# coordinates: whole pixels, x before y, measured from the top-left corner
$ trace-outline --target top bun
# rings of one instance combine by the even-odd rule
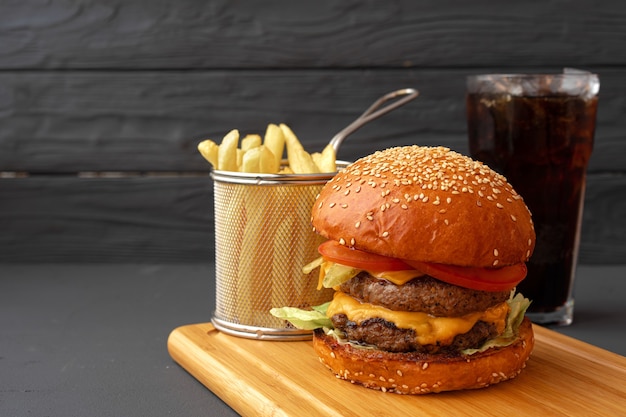
[[[532,253],[535,243],[535,233],[530,213],[521,196],[517,194],[505,178],[482,163],[443,147],[405,146],[379,151],[356,161],[340,172],[323,187],[312,210],[312,223],[317,233],[349,247],[396,258],[461,266],[498,267],[526,262]]]

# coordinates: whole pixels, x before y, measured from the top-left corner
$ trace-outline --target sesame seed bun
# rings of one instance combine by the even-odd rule
[[[535,234],[530,213],[524,202],[504,177],[482,163],[443,147],[408,146],[392,148],[372,154],[358,160],[344,169],[325,185],[312,210],[312,223],[317,233],[350,247],[395,258],[462,266],[485,267],[498,267],[527,262],[534,248]]]
[[[526,317],[520,327],[518,340],[509,346],[501,348],[492,348],[486,351],[468,356],[462,355],[452,356],[414,353],[397,353],[355,348],[348,344],[339,344],[335,338],[326,335],[319,329],[314,332],[313,346],[321,362],[339,378],[373,389],[402,394],[423,394],[454,390],[483,388],[516,377],[525,366],[534,346],[534,337],[530,320]]]

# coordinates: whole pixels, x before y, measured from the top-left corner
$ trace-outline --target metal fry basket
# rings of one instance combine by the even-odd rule
[[[302,267],[319,256],[316,248],[325,240],[314,233],[310,224],[310,213],[316,197],[325,183],[333,177],[335,173],[315,174],[254,174],[215,170],[211,173],[214,183],[216,269],[216,307],[212,320],[213,325],[219,330],[235,336],[267,340],[305,340],[311,338],[312,332],[291,327],[284,321],[269,314],[270,308],[286,306],[304,308],[321,304],[331,299],[333,291],[329,289],[317,290],[317,269],[310,274],[302,273]],[[339,168],[348,163],[338,163]]]

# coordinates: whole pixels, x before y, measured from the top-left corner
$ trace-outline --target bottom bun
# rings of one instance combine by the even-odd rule
[[[483,352],[471,355],[443,355],[416,353],[398,353],[369,349],[355,348],[348,344],[340,344],[334,337],[326,335],[321,329],[315,331],[313,341],[314,348],[321,362],[333,372],[337,377],[368,388],[401,394],[422,394],[456,390],[483,388],[516,377],[525,366],[534,346],[534,337],[531,321],[526,317],[519,328],[519,339],[507,347],[489,349]]]

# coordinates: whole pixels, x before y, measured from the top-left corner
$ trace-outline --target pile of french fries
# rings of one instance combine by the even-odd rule
[[[226,134],[219,145],[215,142],[209,139],[203,141],[198,144],[198,150],[207,161],[212,164],[213,168],[218,170],[253,173],[294,173],[298,174],[321,173],[331,173],[336,171],[336,157],[334,149],[329,143],[322,151],[310,154],[306,151],[297,137],[287,125],[281,123],[280,125],[268,124],[263,140],[259,134],[248,134],[241,139],[241,146],[239,146],[240,133],[236,128]],[[282,166],[283,154],[286,147],[288,165]]]
[[[317,277],[313,274],[302,274],[302,266],[317,255],[316,250],[321,238],[312,232],[310,224],[310,208],[319,189],[313,190],[297,186],[262,186],[242,185],[242,194],[232,199],[227,206],[225,213],[218,213],[234,224],[243,224],[244,228],[216,243],[225,246],[230,259],[237,259],[238,266],[228,273],[230,279],[236,279],[236,320],[241,324],[271,327],[283,325],[280,320],[270,315],[269,310],[274,307],[291,306],[307,307],[307,302],[314,306],[327,300],[331,293],[324,294],[317,291]],[[291,129],[285,124],[268,124],[264,138],[257,134],[248,134],[240,140],[239,130],[234,129],[226,134],[220,144],[208,139],[198,144],[198,151],[217,170],[250,173],[291,174],[332,173],[336,171],[335,151],[331,145],[326,146],[322,152],[309,154]]]

